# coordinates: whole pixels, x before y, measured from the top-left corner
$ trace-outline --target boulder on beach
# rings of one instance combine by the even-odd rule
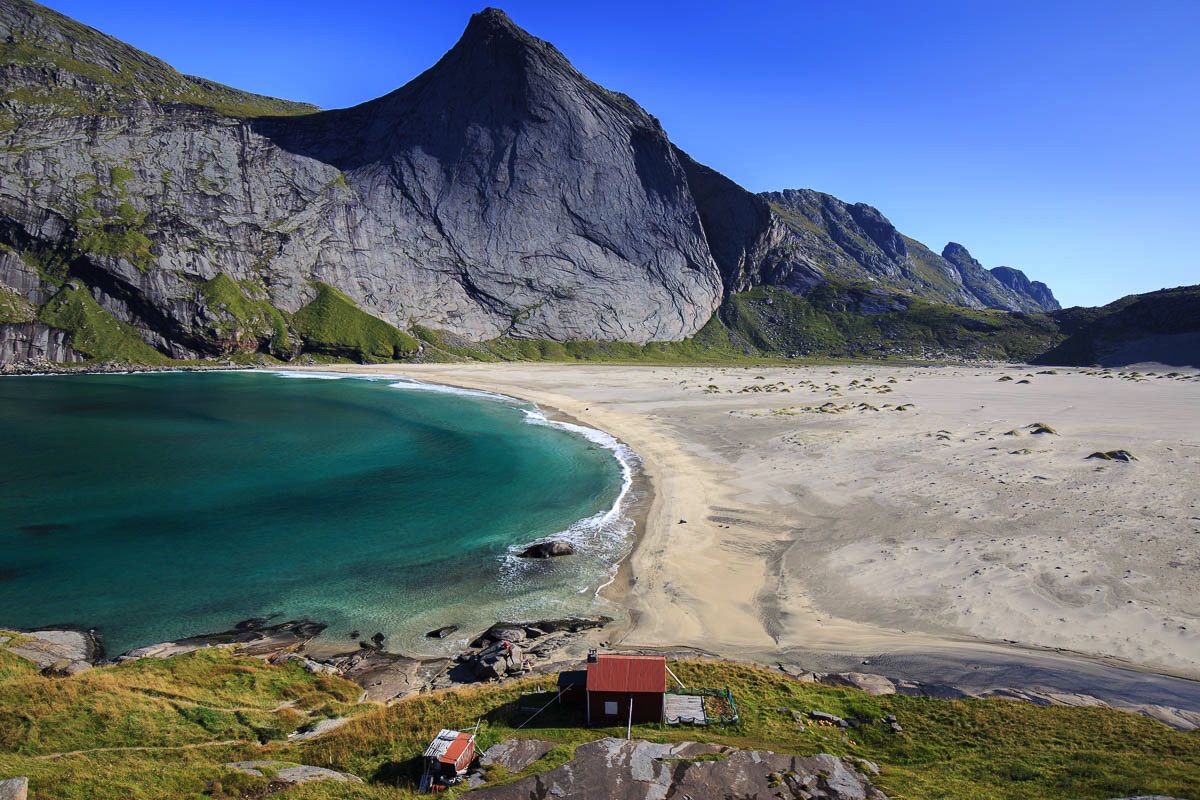
[[[576,553],[575,549],[570,543],[559,541],[550,541],[535,544],[527,548],[518,555],[522,558],[535,559],[544,559],[572,555]]]
[[[430,638],[443,639],[459,630],[459,625],[447,625],[430,631],[425,634],[425,638]]]

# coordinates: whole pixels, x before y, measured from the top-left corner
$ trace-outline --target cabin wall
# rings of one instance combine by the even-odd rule
[[[638,723],[663,721],[664,695],[660,693],[638,693],[600,692],[590,691],[588,695],[589,721],[594,725],[625,724],[629,721],[630,701],[632,696],[633,708],[632,721]],[[605,714],[605,702],[615,702],[617,706],[617,714]]]

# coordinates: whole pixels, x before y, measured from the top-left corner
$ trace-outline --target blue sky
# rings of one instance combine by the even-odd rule
[[[1012,265],[1049,284],[1064,305],[1100,305],[1127,294],[1200,281],[1200,2],[1024,2],[860,0],[856,2],[561,2],[513,0],[501,5],[520,26],[553,43],[591,79],[632,96],[662,123],[674,141],[696,158],[755,191],[807,187],[876,206],[903,232],[939,251],[950,239],[966,246],[985,266]],[[456,41],[471,14],[484,6],[461,1],[243,2],[165,3],[160,0],[52,0],[51,7],[158,56],[179,69],[244,89],[333,108],[353,105],[394,90],[430,66]]]

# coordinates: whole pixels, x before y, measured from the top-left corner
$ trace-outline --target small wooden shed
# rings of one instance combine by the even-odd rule
[[[664,656],[602,654],[589,657],[587,668],[587,723],[599,725],[627,724],[634,722],[663,722],[666,685],[666,662]]]
[[[433,740],[424,754],[424,766],[420,788],[422,793],[443,789],[459,782],[468,770],[476,755],[474,734],[444,729]]]

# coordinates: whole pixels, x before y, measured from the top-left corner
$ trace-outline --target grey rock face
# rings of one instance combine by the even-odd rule
[[[787,227],[764,198],[747,191],[720,173],[696,162],[681,151],[675,149],[687,173],[689,186],[695,199],[709,247],[721,273],[726,294],[745,291],[759,285],[779,286],[801,295],[826,279],[821,268],[805,258],[795,245]]]
[[[914,293],[927,299],[978,308],[980,303],[963,287],[958,271],[953,266],[914,241],[905,239],[877,209],[863,204],[848,204],[830,195],[806,189],[790,190],[762,193],[786,227],[796,258],[809,264],[830,278],[859,282],[879,283]]]
[[[471,794],[484,800],[523,800],[530,797],[552,797],[568,800],[595,797],[598,786],[610,800],[645,800],[668,797],[693,797],[697,798],[740,797],[822,798],[826,800],[887,800],[864,776],[833,755],[799,757],[764,751],[744,751],[698,743],[663,744],[607,738],[579,746],[572,761],[553,770],[504,786],[478,789]],[[694,760],[707,754],[724,756],[717,760]]]
[[[393,94],[352,109],[293,117],[230,120],[196,108],[150,106],[119,116],[46,116],[30,106],[16,128],[0,136],[0,242],[19,249],[85,243],[87,220],[98,217],[110,229],[132,219],[151,243],[146,254],[94,247],[72,265],[108,312],[152,332],[146,339],[173,355],[215,354],[220,317],[198,289],[221,271],[245,286],[256,287],[277,307],[293,313],[314,298],[313,281],[335,285],[365,310],[403,329],[414,322],[478,339],[497,337],[644,341],[680,339],[706,323],[722,297],[722,285],[681,165],[658,122],[627,98],[604,90],[580,75],[556,49],[516,28],[502,12],[490,10],[474,16],[462,39],[436,66]]]
[[[1030,299],[1037,303],[1041,310],[1046,311],[1061,310],[1061,305],[1047,285],[1039,281],[1030,281],[1022,271],[1011,267],[1002,266],[989,269],[989,272],[1002,284],[1014,292]]]
[[[556,746],[557,742],[535,739],[510,739],[487,748],[480,758],[480,764],[484,766],[495,764],[501,765],[510,773],[516,773],[543,757]]]
[[[0,800],[27,800],[28,794],[28,779],[24,777],[0,780]]]
[[[1044,285],[1024,282],[986,270],[960,245],[950,242],[940,256],[914,240],[904,237],[876,208],[862,203],[849,204],[829,195],[809,190],[787,190],[760,195],[769,202],[790,233],[795,260],[808,262],[829,277],[855,281],[877,282],[915,294],[925,299],[969,307],[1031,312],[1052,310],[1058,306]]]
[[[955,266],[958,270],[965,288],[985,307],[1014,311],[1037,312],[1044,310],[1040,304],[1024,293],[1018,292],[1001,282],[994,274],[987,270],[961,244],[949,242],[943,250],[942,257]]]
[[[265,776],[264,769],[268,770],[274,779],[290,784],[298,784],[328,780],[341,783],[363,783],[362,779],[353,775],[319,767],[275,761],[243,761],[227,763],[225,766],[233,770],[256,776]]]
[[[22,362],[36,362],[40,361],[70,363],[78,363],[84,361],[84,357],[69,346],[67,332],[37,322],[14,324],[0,324],[0,364],[18,364]]]

